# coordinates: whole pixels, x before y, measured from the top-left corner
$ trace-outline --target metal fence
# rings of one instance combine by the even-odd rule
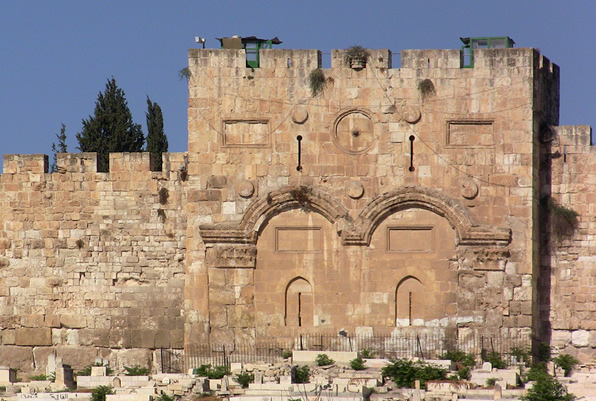
[[[531,338],[529,334],[508,335],[482,334],[473,332],[463,335],[443,330],[424,329],[395,331],[389,335],[354,335],[322,334],[299,334],[292,338],[279,338],[261,339],[252,343],[188,345],[184,350],[162,350],[162,371],[169,373],[181,372],[207,364],[214,366],[223,365],[229,366],[232,362],[253,363],[259,362],[266,363],[282,362],[294,350],[363,352],[376,358],[393,359],[404,358],[439,359],[445,352],[457,350],[473,354],[480,360],[492,352],[508,358],[512,350],[530,352]]]

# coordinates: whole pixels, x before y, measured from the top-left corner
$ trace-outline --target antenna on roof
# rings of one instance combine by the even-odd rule
[[[196,36],[195,37],[195,42],[198,43],[202,43],[203,47],[204,50],[205,48],[206,39],[202,37]]]

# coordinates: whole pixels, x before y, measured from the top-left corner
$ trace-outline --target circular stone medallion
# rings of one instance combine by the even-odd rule
[[[461,181],[461,193],[463,197],[470,200],[475,198],[478,194],[478,187],[476,183],[471,179],[470,178],[466,178]]]
[[[251,181],[247,180],[244,180],[239,183],[237,187],[237,191],[240,196],[244,198],[248,198],[252,196],[253,195],[255,190],[254,185]]]
[[[293,122],[297,124],[301,124],[305,123],[308,118],[308,113],[307,109],[303,106],[295,106],[292,111],[291,115],[292,119]]]
[[[347,186],[346,190],[349,197],[353,199],[357,199],[363,196],[364,190],[362,183],[355,181],[351,181]]]
[[[351,110],[340,114],[333,125],[332,138],[336,146],[347,153],[354,154],[360,154],[365,153],[373,147],[376,141],[374,130],[374,124],[372,119],[366,112],[359,110]]]
[[[418,107],[410,106],[405,106],[402,110],[402,115],[405,120],[409,123],[413,124],[419,121],[421,116],[421,115],[420,111]]]

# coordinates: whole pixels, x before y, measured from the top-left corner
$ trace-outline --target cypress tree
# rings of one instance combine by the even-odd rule
[[[162,153],[168,151],[168,142],[167,137],[164,133],[162,112],[160,106],[156,103],[151,102],[150,98],[147,96],[147,101],[148,109],[146,113],[147,131],[147,151],[151,153],[153,164],[153,171],[162,171]]]
[[[83,121],[83,130],[76,135],[79,145],[78,149],[84,152],[98,152],[98,171],[109,172],[109,152],[141,152],[144,144],[144,138],[140,124],[134,124],[123,90],[118,87],[113,77],[107,81],[104,93],[99,93],[95,106],[94,115]]]
[[[61,125],[60,134],[55,134],[58,140],[58,144],[52,142],[53,162],[51,168],[51,172],[57,172],[57,153],[66,153],[67,151],[66,139],[67,137],[65,133],[65,125],[63,122]]]

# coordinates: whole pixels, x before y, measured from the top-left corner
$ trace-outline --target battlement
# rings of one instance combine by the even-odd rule
[[[186,153],[162,153],[162,172],[152,170],[150,153],[144,152],[132,152],[130,153],[110,153],[110,173],[131,172],[150,172],[168,175],[173,172],[177,172],[186,166]],[[42,174],[49,173],[49,159],[47,154],[33,154],[29,155],[19,154],[6,154],[3,161],[3,174],[18,174],[29,173]],[[81,153],[58,153],[56,158],[57,170],[54,174],[75,173],[98,173],[97,169],[98,154],[94,152],[85,152]]]
[[[401,67],[392,65],[392,53],[390,49],[367,49],[369,54],[368,64],[378,68],[388,69],[397,68],[416,69],[439,68],[458,69],[463,68],[462,59],[462,51],[458,49],[401,50]],[[539,56],[537,68],[545,68],[552,71],[555,66],[546,58],[539,54],[537,50],[530,48],[492,48],[490,49],[476,49],[474,57],[474,68],[492,68],[531,67],[533,63],[534,52]],[[309,50],[291,49],[261,49],[259,52],[260,68],[311,69],[322,67],[322,51],[314,49]],[[242,49],[191,49],[189,52],[190,66],[201,68],[207,67],[226,68],[246,68],[246,51]],[[341,68],[346,66],[345,55],[346,49],[332,49],[331,54],[331,68]]]

